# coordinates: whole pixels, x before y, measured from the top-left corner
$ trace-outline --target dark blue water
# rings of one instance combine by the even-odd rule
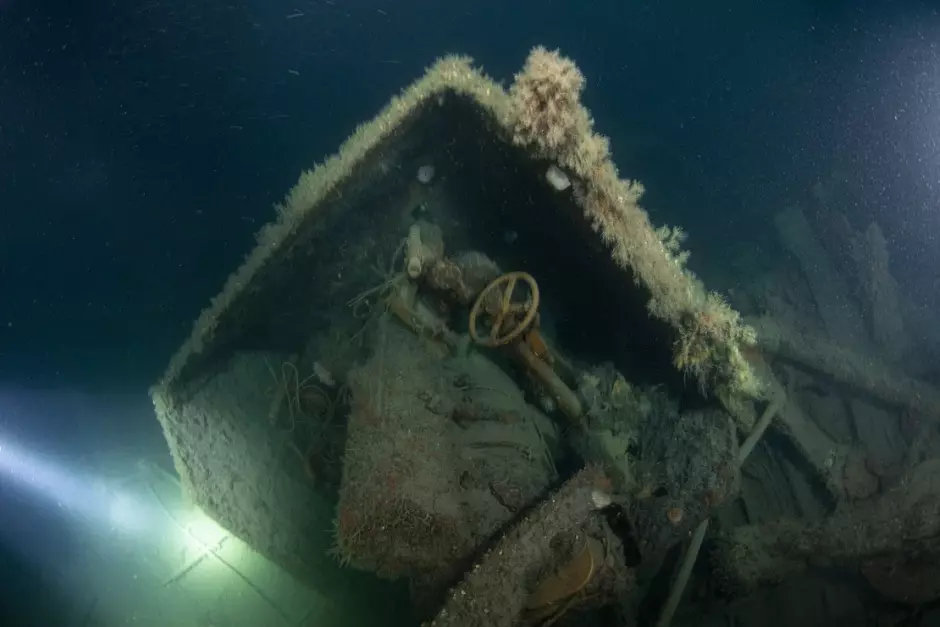
[[[43,382],[112,381],[116,373],[146,380],[154,378],[198,311],[252,244],[252,237],[301,170],[335,149],[346,135],[438,56],[450,52],[469,54],[501,81],[509,81],[534,43],[560,48],[579,63],[589,80],[585,98],[624,175],[643,180],[649,191],[645,204],[656,220],[681,222],[691,234],[688,245],[703,264],[709,249],[734,238],[770,236],[769,215],[807,194],[813,183],[839,177],[858,187],[856,212],[880,216],[905,277],[916,284],[920,267],[939,268],[934,243],[940,203],[940,16],[925,3],[838,2],[629,2],[611,1],[301,2],[137,0],[113,2],[3,0],[0,14],[0,377]]]

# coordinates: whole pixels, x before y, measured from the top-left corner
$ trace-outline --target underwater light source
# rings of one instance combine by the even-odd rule
[[[234,566],[249,549],[245,544],[228,542],[231,535],[196,507],[180,507],[179,501],[165,502],[147,476],[145,481],[132,481],[143,477],[134,473],[115,482],[94,473],[71,468],[47,455],[34,451],[0,434],[0,482],[10,484],[50,510],[58,510],[87,525],[96,534],[103,528],[108,534],[117,534],[132,542],[175,537],[177,545],[185,546],[187,555],[193,556],[164,585],[175,582],[204,562],[215,563],[232,572],[253,588],[252,582]],[[142,470],[139,461],[136,470]],[[220,552],[225,544],[224,556]]]
[[[52,462],[28,451],[7,439],[0,442],[0,476],[12,480],[16,485],[44,498],[48,503],[71,510],[83,508],[89,505],[88,501],[93,499],[93,491],[71,473]]]
[[[160,512],[165,512],[193,546],[200,548],[215,546],[228,534],[201,511],[189,510],[184,514],[185,518],[177,520],[153,490],[137,490],[126,481],[115,483],[93,474],[68,468],[62,464],[0,436],[0,481],[10,481],[17,487],[37,498],[48,507],[64,510],[74,518],[85,521],[99,528],[106,527],[112,531],[142,536],[158,533],[165,529],[167,522]]]
[[[153,512],[148,511],[149,504],[127,489],[122,488],[116,489],[110,488],[104,480],[84,472],[72,470],[63,465],[40,454],[29,450],[5,438],[0,445],[0,479],[10,480],[18,487],[37,497],[48,506],[64,510],[76,518],[88,521],[99,527],[105,525],[114,530],[122,532],[142,533],[155,528]]]

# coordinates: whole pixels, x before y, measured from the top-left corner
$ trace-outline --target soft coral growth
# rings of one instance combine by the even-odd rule
[[[584,77],[574,63],[557,52],[539,46],[532,50],[522,71],[517,76],[509,92],[515,117],[514,139],[517,143],[538,146],[545,156],[556,157],[567,152],[576,138],[586,119],[580,103],[580,95],[584,87]]]

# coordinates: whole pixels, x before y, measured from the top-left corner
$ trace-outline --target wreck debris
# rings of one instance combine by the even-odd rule
[[[407,275],[412,279],[418,279],[430,266],[443,257],[443,239],[440,228],[435,225],[421,221],[410,226],[405,244],[405,267]]]
[[[467,574],[461,583],[451,590],[445,603],[437,615],[426,627],[513,627],[525,609],[531,593],[528,583],[540,572],[550,568],[554,558],[553,543],[568,534],[580,535],[582,528],[598,510],[593,496],[594,490],[606,488],[607,480],[598,469],[589,468],[579,472],[548,498],[534,511],[513,527]]]
[[[477,344],[491,348],[511,344],[529,330],[536,321],[540,300],[540,293],[538,285],[534,278],[527,272],[516,271],[505,274],[495,279],[478,295],[469,315],[469,333]],[[520,284],[527,286],[526,294],[522,301],[514,299],[515,287]],[[484,335],[480,329],[484,318],[488,318],[489,331]]]
[[[524,608],[523,621],[528,624],[545,626],[554,622],[572,606],[604,565],[607,558],[607,549],[601,541],[589,535],[585,535],[580,550],[575,551],[575,555],[555,572],[542,579],[528,597]]]
[[[830,337],[839,344],[865,347],[869,346],[864,323],[864,319],[848,286],[831,261],[826,251],[815,235],[811,226],[800,208],[792,206],[777,214],[774,221],[783,244],[798,261],[815,300],[818,312]]]
[[[871,222],[864,233],[856,235],[852,249],[852,254],[858,269],[859,279],[867,301],[867,312],[870,323],[872,337],[883,355],[893,363],[898,363],[905,355],[909,348],[909,340],[905,331],[898,285],[891,273],[888,249],[885,237],[877,223]]]
[[[741,445],[738,451],[738,467],[742,466],[774,418],[777,416],[781,409],[786,403],[786,398],[781,395],[776,395],[766,407],[751,433]]]
[[[660,238],[639,202],[645,190],[640,182],[621,179],[611,158],[608,140],[593,130],[593,121],[579,99],[585,83],[583,76],[572,61],[542,47],[535,47],[509,90],[504,122],[514,143],[562,166],[573,175],[573,196],[593,228],[610,248],[612,258],[618,266],[633,273],[637,281],[650,291],[649,314],[673,326],[678,332],[674,348],[676,368],[695,378],[701,387],[737,414],[742,404],[763,396],[763,386],[741,353],[741,349],[753,344],[753,333],[733,310],[712,294],[682,265],[675,263],[676,251],[666,251]],[[695,352],[695,360],[683,360],[680,356]]]
[[[684,268],[677,244],[663,242],[639,203],[642,185],[619,177],[605,138],[597,134],[579,98],[584,79],[571,61],[540,48],[533,52],[509,93],[458,57],[445,58],[348,139],[337,155],[303,175],[278,209],[276,221],[258,233],[258,244],[202,314],[152,393],[181,477],[197,503],[263,553],[333,591],[346,581],[322,566],[323,538],[313,534],[334,522],[340,560],[387,578],[408,578],[424,592],[453,581],[486,542],[536,503],[557,476],[554,455],[562,430],[536,408],[545,397],[571,418],[583,418],[582,401],[570,387],[579,385],[582,354],[565,361],[548,321],[541,333],[537,304],[522,308],[506,353],[522,362],[536,399],[527,398],[506,372],[519,373],[492,351],[467,351],[463,327],[451,324],[500,271],[482,252],[444,256],[444,237],[474,251],[502,247],[493,257],[540,275],[554,267],[529,268],[529,254],[552,236],[542,221],[563,233],[572,276],[590,278],[619,307],[596,335],[608,341],[631,319],[654,330],[644,342],[602,346],[598,359],[644,359],[662,351],[651,377],[670,399],[695,394],[696,410],[682,413],[702,442],[681,437],[675,446],[651,432],[679,414],[665,412],[654,425],[643,415],[629,415],[623,438],[644,430],[650,467],[657,452],[666,454],[668,500],[650,494],[638,509],[620,493],[615,500],[599,471],[583,471],[511,531],[454,593],[436,619],[443,625],[507,624],[526,606],[534,584],[556,566],[570,568],[590,562],[589,575],[550,604],[552,618],[583,596],[624,590],[631,580],[614,536],[593,511],[611,504],[649,516],[641,542],[654,556],[671,547],[734,488],[737,440],[731,415],[761,397],[764,387],[743,355],[754,335],[737,314]],[[266,415],[264,360],[323,354],[315,348],[334,330],[355,346],[355,366],[329,367],[349,392],[343,477],[334,518],[329,495],[294,480]],[[452,187],[460,177],[438,177],[427,187],[414,180],[412,166],[430,162],[445,169],[439,144],[441,130],[468,171],[500,178],[499,192],[481,193],[462,204],[443,202],[468,190]],[[548,161],[563,171],[573,193],[555,193],[542,179]],[[630,394],[622,376],[603,391],[606,402],[618,403]],[[382,283],[366,288],[369,261],[390,258],[392,265],[378,269]],[[244,446],[237,456],[219,454],[218,432]],[[532,213],[512,224],[501,204]],[[630,469],[630,443],[618,449],[624,471]],[[597,570],[599,538],[603,537],[605,568]],[[526,203],[529,195],[540,195],[538,215]],[[522,234],[511,247],[497,234]],[[421,212],[414,211],[415,187],[420,190]],[[549,542],[561,535],[565,552]]]
[[[546,435],[555,440],[552,425],[527,404],[510,379],[490,362],[479,356],[451,359],[439,353],[411,331],[389,321],[381,325],[374,356],[350,374],[351,410],[336,525],[337,551],[344,561],[389,579],[419,577],[429,585],[453,579],[472,552],[512,516],[544,491],[553,477],[545,462]]]
[[[713,509],[731,497],[738,489],[739,481],[737,432],[731,416],[722,410],[684,411],[675,408],[671,411],[662,411],[650,417],[640,428],[633,471],[637,487],[628,506],[628,516],[635,532],[638,549],[644,560],[650,564],[660,563],[671,548],[685,539],[700,522],[708,517]],[[675,508],[682,510],[682,516],[669,515]]]
[[[849,447],[834,440],[826,434],[803,408],[797,402],[788,402],[781,407],[776,425],[778,431],[792,443],[801,457],[815,473],[815,479],[820,480],[835,503],[845,498],[845,489],[843,481],[843,467],[850,454]],[[791,398],[795,396],[774,377],[772,384],[775,394],[781,397]]]
[[[909,555],[931,556],[934,563],[940,554],[940,460],[931,460],[915,468],[894,487],[877,498],[842,509],[819,522],[803,523],[793,520],[784,520],[769,524],[739,527],[718,538],[711,557],[715,568],[728,588],[738,593],[744,593],[762,584],[776,583],[811,566],[849,569],[874,568],[872,560]]]
[[[492,281],[501,274],[498,266],[484,254],[473,251],[458,254],[453,259],[446,257],[439,260],[430,267],[424,279],[430,288],[447,296],[462,306],[470,306],[479,293]]]
[[[561,411],[573,424],[578,425],[583,412],[581,403],[576,395],[562,380],[554,371],[546,360],[535,354],[527,342],[518,342],[512,347],[515,353],[524,365],[538,380],[545,389],[548,395]]]
[[[709,525],[709,519],[706,518],[696,527],[686,551],[678,574],[674,582],[669,595],[661,611],[655,627],[669,627],[687,585]]]
[[[669,627],[675,612],[679,604],[690,577],[709,525],[709,518],[704,518],[695,529],[684,555],[680,569],[661,611],[655,627]],[[739,468],[744,464],[751,452],[781,408],[786,402],[784,398],[776,396],[767,406],[755,426],[752,432],[738,450],[737,464]]]
[[[576,395],[553,370],[554,358],[537,326],[539,312],[540,294],[538,284],[530,274],[523,272],[512,272],[497,277],[479,293],[470,311],[469,322],[469,333],[477,344],[491,348],[508,345],[527,370],[545,390],[549,398],[574,424],[578,424],[582,411],[581,403]],[[521,282],[527,286],[526,295],[523,301],[514,300],[515,286]],[[485,335],[480,332],[483,317],[489,321],[489,332]]]
[[[788,327],[782,323],[769,317],[763,317],[748,321],[757,330],[760,347],[766,351],[794,361],[832,377],[838,382],[870,394],[894,406],[911,409],[923,414],[940,418],[940,390],[910,377],[869,355],[860,353],[841,342]]]

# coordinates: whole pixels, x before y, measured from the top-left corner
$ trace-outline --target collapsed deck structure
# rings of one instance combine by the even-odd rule
[[[643,187],[621,176],[579,98],[585,81],[572,61],[537,47],[507,92],[461,57],[443,58],[350,137],[335,155],[302,176],[246,259],[203,313],[151,393],[180,477],[191,499],[230,531],[337,602],[336,624],[374,624],[368,608],[381,606],[381,617],[446,625],[507,625],[579,620],[572,608],[618,616],[634,611],[667,557],[737,492],[740,463],[782,403],[772,372],[755,351],[755,333],[720,296],[708,292],[686,267],[680,229],[653,226],[639,203]],[[813,450],[813,426],[797,421],[780,425],[824,485],[833,482],[828,452]],[[357,604],[363,594],[380,595],[387,604]],[[385,581],[407,581],[408,595]]]

